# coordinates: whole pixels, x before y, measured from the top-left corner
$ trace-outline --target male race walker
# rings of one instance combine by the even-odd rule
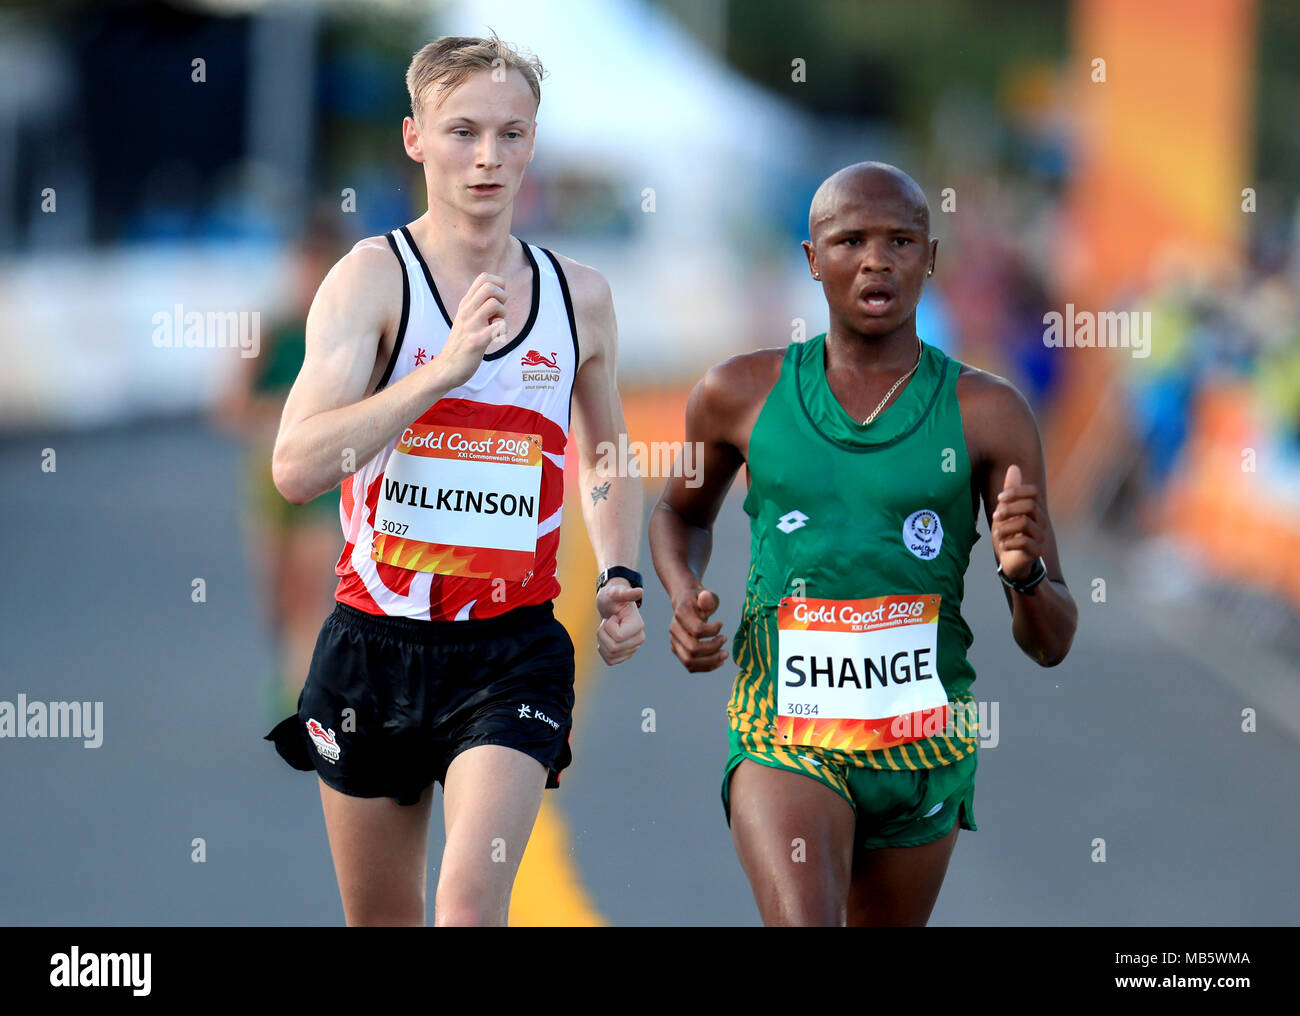
[[[433,782],[443,783],[446,842],[434,903],[437,925],[505,925],[512,884],[544,793],[569,763],[574,671],[573,642],[553,615],[566,445],[572,424],[587,527],[600,569],[598,647],[607,665],[623,662],[644,642],[636,561],[642,515],[640,479],[597,476],[598,449],[626,431],[616,380],[616,326],[609,286],[599,272],[511,236],[512,205],[534,149],[542,67],[495,37],[442,37],[419,50],[406,73],[412,113],[402,123],[406,153],[423,167],[429,211],[404,227],[360,242],[327,274],[307,317],[305,362],[286,403],[272,462],[276,486],[290,502],[303,503],[340,484],[344,546],[337,563],[336,607],[322,627],[298,710],[267,735],[291,766],[318,772],[323,810],[347,925],[422,925],[426,918],[426,857]]]
[[[712,368],[694,390],[687,407],[686,441],[702,443],[702,484],[692,488],[672,477],[651,517],[650,540],[655,567],[674,607],[669,637],[674,654],[692,673],[716,669],[728,655],[720,622],[708,622],[719,598],[702,584],[717,513],[739,467],[746,465],[752,561],[733,651],[739,671],[729,703],[730,753],[720,788],[735,845],[765,925],[924,925],[930,917],[960,828],[974,830],[973,795],[978,726],[969,686],[976,676],[965,655],[973,636],[959,612],[979,501],[983,499],[1018,646],[1044,667],[1061,662],[1071,643],[1078,616],[1061,572],[1046,500],[1043,456],[1034,417],[1009,382],[951,359],[916,335],[915,310],[937,254],[924,193],[895,167],[865,162],[845,168],[824,182],[813,198],[806,249],[811,276],[823,284],[830,329],[808,341],[736,356]]]

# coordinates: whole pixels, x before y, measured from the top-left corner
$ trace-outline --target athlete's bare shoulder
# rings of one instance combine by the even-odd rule
[[[402,267],[382,236],[369,236],[354,243],[351,250],[334,263],[317,293],[312,308],[315,312],[318,304],[323,304],[331,321],[339,322],[345,318],[352,328],[361,321],[368,327],[378,324],[385,325],[397,319],[402,309]]]
[[[973,411],[1003,413],[1009,412],[1014,415],[1020,409],[1028,410],[1028,403],[1016,387],[1006,378],[961,362],[957,385],[957,394],[964,412],[969,408]]]
[[[355,253],[364,249],[367,250],[372,249],[387,252],[390,258],[394,257],[386,235],[376,235],[363,238],[357,241],[349,253]]]
[[[368,320],[373,320],[377,310],[385,310],[384,319],[395,318],[400,311],[402,288],[402,268],[383,236],[360,239],[330,270],[321,285],[317,299],[328,298],[332,313],[337,313],[340,305],[352,308],[351,315],[360,314]]]
[[[1025,430],[1024,439],[1031,435],[1037,439],[1037,425],[1027,400],[1011,382],[996,374],[962,363],[959,373],[956,390],[969,452],[973,463],[981,462],[1003,437]]]
[[[610,288],[608,282],[599,270],[560,253],[552,251],[562,268],[576,309],[580,300],[586,305],[601,302],[610,296]]]
[[[736,447],[743,455],[747,453],[748,440],[759,411],[778,379],[788,347],[772,347],[734,355],[710,368],[692,393],[687,415],[693,415],[703,431],[702,440],[718,440]]]
[[[710,400],[725,409],[739,409],[765,400],[779,377],[782,363],[787,353],[787,347],[770,347],[734,355],[710,368],[701,383],[705,388]]]
[[[594,356],[600,356],[617,344],[616,327],[611,288],[603,274],[595,268],[553,251],[560,265],[570,293],[578,333],[580,365]]]
[[[336,276],[349,287],[361,284],[362,288],[366,288],[365,284],[382,284],[391,281],[400,285],[402,268],[384,236],[371,236],[357,241],[348,253],[337,261],[327,277]]]
[[[350,390],[360,383],[360,391],[352,392],[355,399],[371,392],[394,343],[403,305],[402,268],[383,236],[362,238],[330,269],[315,295],[307,320],[307,356],[303,371],[309,375],[321,374],[328,383],[336,383],[340,370],[348,374]]]

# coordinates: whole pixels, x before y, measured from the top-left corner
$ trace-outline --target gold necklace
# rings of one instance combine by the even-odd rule
[[[879,414],[896,390],[918,369],[922,356],[921,342],[918,336],[918,357],[916,362],[910,370],[895,382],[869,416],[862,422],[863,426],[869,425]]]

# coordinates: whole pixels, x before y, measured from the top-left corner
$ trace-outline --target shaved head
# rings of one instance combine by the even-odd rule
[[[923,191],[913,179],[897,167],[882,162],[861,162],[843,168],[828,178],[819,186],[811,202],[809,217],[809,237],[815,241],[820,230],[837,216],[840,211],[849,206],[873,203],[885,199],[899,202],[904,212],[915,219],[928,236],[930,221],[929,205]]]
[[[933,274],[939,241],[930,235],[930,215],[927,199],[915,180],[896,167],[881,162],[863,162],[840,169],[821,184],[812,200],[809,217],[809,240],[802,242],[813,280],[820,282],[832,316],[833,330],[862,337],[903,336],[905,346],[916,349],[915,312],[928,278]]]

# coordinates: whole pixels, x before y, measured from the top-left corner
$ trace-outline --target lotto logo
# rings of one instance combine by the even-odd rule
[[[798,510],[793,510],[780,517],[778,521],[777,528],[786,533],[789,533],[800,528],[805,525],[809,517]]]

